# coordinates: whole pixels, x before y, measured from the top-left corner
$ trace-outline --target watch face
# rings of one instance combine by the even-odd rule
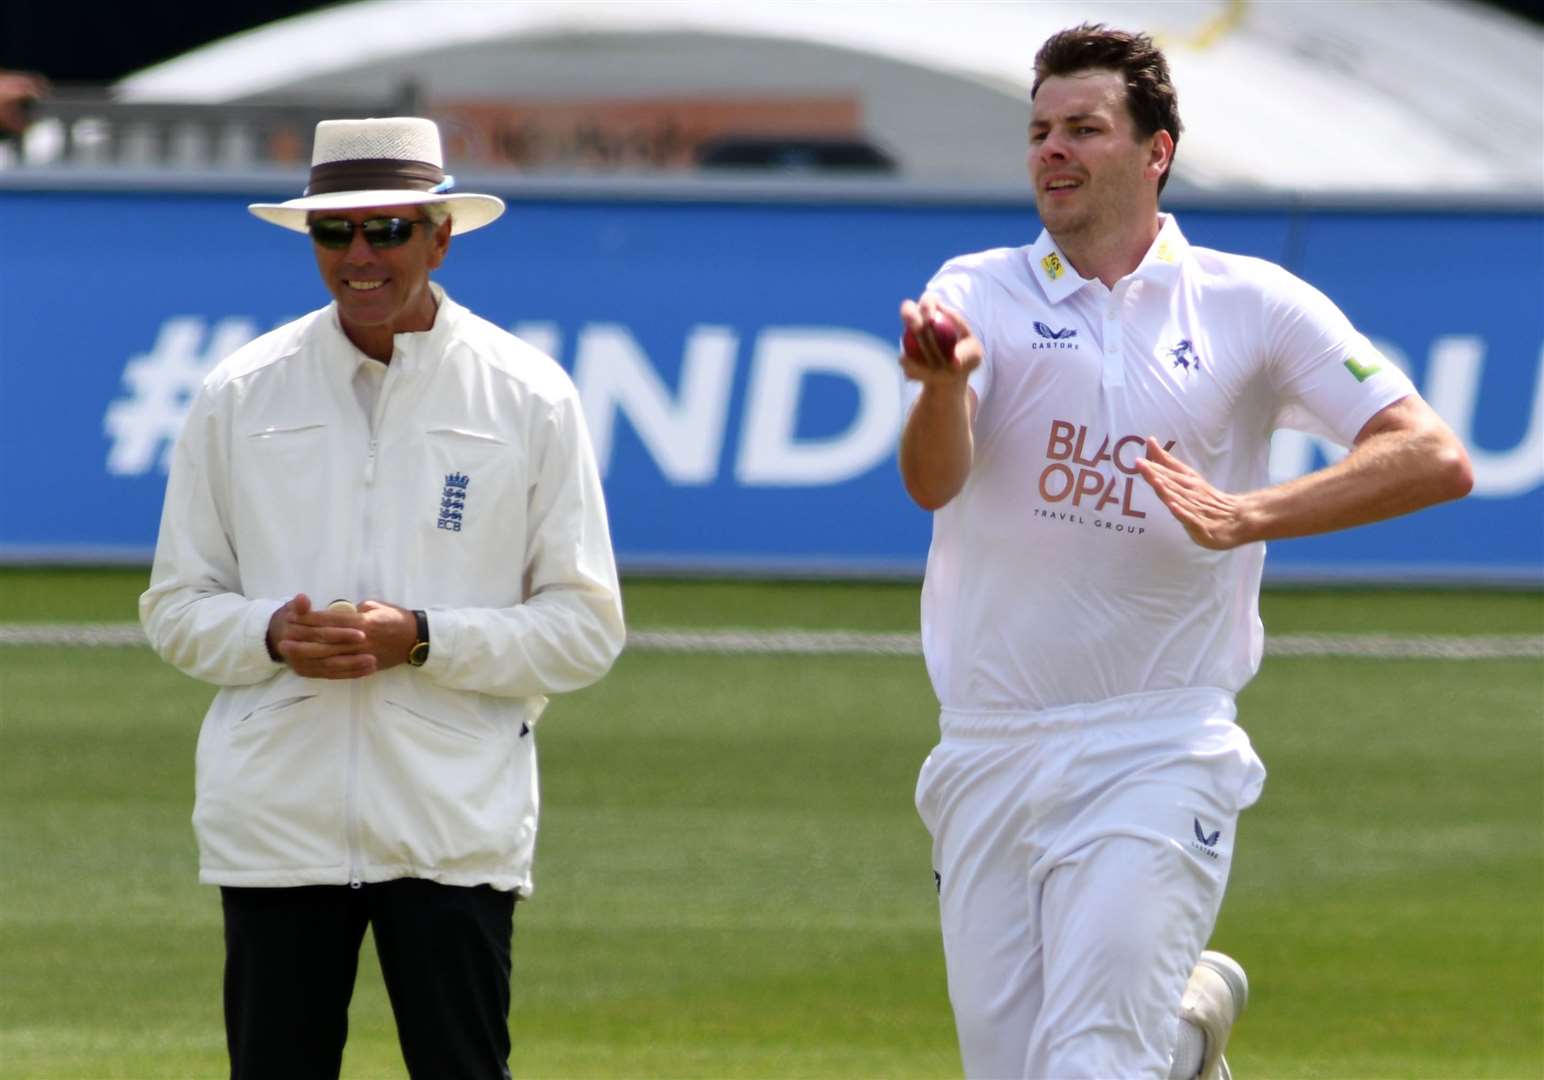
[[[419,642],[410,650],[408,661],[412,666],[421,666],[426,662],[429,651],[429,644],[426,642]]]

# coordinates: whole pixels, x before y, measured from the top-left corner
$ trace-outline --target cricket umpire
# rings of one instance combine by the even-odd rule
[[[174,452],[149,590],[140,599],[141,622],[157,653],[184,673],[219,686],[197,740],[195,815],[201,881],[221,886],[226,942],[224,1002],[233,1078],[337,1077],[347,1033],[347,1012],[365,927],[372,928],[407,1067],[414,1078],[506,1077],[514,900],[530,892],[538,807],[536,728],[548,694],[591,685],[608,670],[624,643],[624,623],[600,480],[575,387],[553,360],[453,301],[428,275],[445,261],[453,237],[491,224],[505,209],[495,196],[449,192],[437,126],[423,118],[324,121],[317,127],[309,185],[301,198],[249,208],[260,219],[306,235],[332,303],[258,338],[219,364],[202,384]]]
[[[1236,716],[1235,696],[1259,667],[1264,637],[1257,606],[1266,542],[1358,526],[1464,495],[1472,483],[1468,454],[1405,376],[1321,293],[1275,264],[1193,245],[1158,203],[1182,127],[1166,60],[1148,37],[1084,24],[1051,37],[1036,55],[1027,159],[1043,231],[1034,243],[965,255],[947,262],[901,318],[919,347],[901,362],[917,393],[901,439],[900,470],[913,499],[936,514],[923,591],[922,639],[940,709],[941,740],[920,771],[916,804],[932,834],[949,989],[969,1077],[1226,1078],[1223,1049],[1248,993],[1242,966],[1206,950],[1229,874],[1240,813],[1260,795],[1265,772]],[[1350,448],[1343,460],[1285,485],[1269,483],[1269,434],[1284,425],[1320,433]]]

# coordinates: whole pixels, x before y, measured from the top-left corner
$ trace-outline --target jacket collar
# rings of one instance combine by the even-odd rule
[[[465,309],[451,300],[439,284],[429,283],[437,302],[436,318],[433,325],[427,331],[396,334],[393,364],[401,363],[404,374],[411,374],[437,364],[445,354],[447,347],[454,337],[457,323]]]
[[[394,336],[393,368],[399,366],[403,374],[409,374],[438,362],[455,333],[455,328],[465,309],[450,298],[441,286],[431,281],[429,286],[438,303],[434,323],[427,331],[400,333]],[[327,351],[336,358],[345,377],[351,379],[358,366],[370,359],[353,345],[343,330],[334,300],[325,311],[324,324],[330,347]]]

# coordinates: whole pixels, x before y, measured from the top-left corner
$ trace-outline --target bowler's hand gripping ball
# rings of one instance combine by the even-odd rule
[[[952,362],[959,337],[959,330],[953,319],[941,311],[935,311],[926,326],[944,357]],[[903,334],[903,348],[907,356],[913,359],[925,362],[926,358],[920,340],[909,326]]]

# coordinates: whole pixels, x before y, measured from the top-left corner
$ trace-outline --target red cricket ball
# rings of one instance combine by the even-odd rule
[[[952,319],[941,311],[935,311],[928,325],[934,340],[945,357],[952,359],[959,336],[958,328]],[[903,336],[903,348],[907,356],[920,360],[925,357],[920,343],[912,329],[908,327]]]

